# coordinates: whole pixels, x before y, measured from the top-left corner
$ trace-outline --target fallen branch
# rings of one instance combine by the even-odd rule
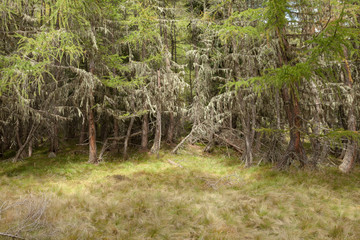
[[[190,137],[193,133],[194,131],[194,127],[189,134],[184,138],[183,139],[172,151],[172,154],[176,154],[178,150]]]
[[[178,167],[183,168],[183,166],[182,165],[171,160],[168,160],[169,163]]]
[[[10,234],[0,232],[0,236],[5,236],[11,238],[21,239],[25,240],[26,239],[19,236]]]
[[[243,153],[243,149],[242,149],[236,145],[225,138],[222,137],[217,134],[214,134],[216,137],[223,141],[227,144],[231,146],[235,149],[240,153]]]

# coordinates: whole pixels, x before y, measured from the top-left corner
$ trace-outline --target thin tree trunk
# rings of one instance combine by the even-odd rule
[[[142,132],[141,147],[142,151],[147,151],[148,145],[148,141],[149,125],[149,117],[147,112],[145,115],[144,113],[142,124]]]
[[[96,129],[93,111],[91,107],[90,107],[88,111],[89,111],[89,151],[89,163],[96,163],[97,161],[97,155],[96,136]],[[89,105],[92,106],[92,104]]]
[[[86,134],[86,124],[87,123],[83,122],[81,128],[81,130],[79,140],[79,144],[83,144],[85,140]]]
[[[33,152],[33,138],[32,138],[29,143],[28,150],[28,156],[31,157]]]
[[[19,159],[21,155],[25,149],[26,145],[27,146],[34,136],[35,131],[36,131],[39,126],[39,124],[37,124],[33,123],[28,135],[24,143],[19,149],[16,154],[14,158],[13,157],[13,162],[17,162]]]
[[[18,119],[16,122],[16,128],[15,132],[17,144],[19,149],[21,148],[23,144],[22,143],[20,133],[20,124]]]
[[[113,132],[114,130],[113,134],[115,138],[119,137],[119,128],[118,121],[115,117],[114,119],[114,128]],[[113,142],[112,147],[112,149],[116,149],[118,148],[118,144],[117,142]]]
[[[89,103],[88,114],[89,134],[89,158],[88,162],[91,163],[97,163],[97,155],[96,136],[96,128],[93,110],[94,102],[94,98],[92,90],[91,90],[89,95]],[[90,61],[90,73],[94,74],[94,61],[92,58]]]
[[[58,140],[58,132],[57,123],[55,122],[52,127],[51,131],[51,135],[50,139],[51,137],[50,148],[50,152],[52,152],[56,153],[58,150],[59,143]]]
[[[276,118],[277,122],[276,120],[277,125],[276,125],[278,130],[282,129],[281,123],[280,106],[279,92],[278,89],[275,89],[275,104]]]
[[[321,102],[319,94],[317,88],[316,84],[313,82],[311,82],[311,87],[314,97],[315,103],[314,124],[313,122],[312,132],[315,136],[315,137],[311,139],[311,140],[313,151],[312,157],[310,163],[313,168],[316,168],[317,164],[318,164],[319,160],[323,160],[319,157],[324,157],[320,155],[323,155],[321,143],[318,137],[320,135],[321,131],[322,123],[322,119],[321,117],[323,113],[323,110],[321,106]],[[319,155],[320,151],[322,154]]]
[[[123,154],[123,158],[126,160],[128,156],[127,153],[129,140],[130,138],[131,132],[135,118],[133,116],[130,121],[130,123],[128,127],[126,137],[124,141],[124,147]]]
[[[173,144],[173,140],[175,125],[175,121],[173,112],[170,112],[169,117],[169,125],[167,133],[167,143],[171,144],[172,142]]]
[[[152,154],[153,153],[156,153],[159,158],[159,153],[161,142],[161,102],[160,102],[161,100],[158,95],[157,104],[157,108],[156,125],[156,129],[155,134],[154,143],[151,149]],[[160,92],[161,85],[160,70],[158,70],[157,72],[158,84],[158,88]]]

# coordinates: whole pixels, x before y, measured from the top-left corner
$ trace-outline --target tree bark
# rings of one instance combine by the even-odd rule
[[[88,120],[89,128],[89,158],[88,162],[91,163],[97,163],[97,155],[96,136],[96,127],[93,110],[94,104],[94,99],[93,92],[94,91],[90,90],[89,97]],[[94,61],[92,58],[90,61],[89,70],[90,68],[90,73],[94,74]]]
[[[33,152],[33,138],[32,138],[29,143],[28,150],[28,156],[31,157]]]
[[[284,107],[290,131],[290,140],[287,148],[283,158],[278,162],[277,166],[279,169],[283,169],[290,165],[292,159],[296,159],[300,161],[301,168],[307,164],[307,157],[301,139],[301,134],[302,122],[300,109],[299,102],[297,94],[297,87],[295,83],[291,83],[289,87],[283,86],[281,90]],[[286,33],[285,28],[280,29],[279,27],[276,27],[276,33],[278,37],[279,47],[278,55],[279,61],[279,66],[282,67],[287,64],[291,58],[290,55],[290,47],[288,42],[286,38]]]
[[[167,143],[171,144],[172,143],[173,143],[174,132],[175,126],[175,121],[173,112],[170,112],[169,117],[169,125],[167,133]]]
[[[161,142],[161,126],[162,122],[161,115],[161,100],[158,95],[157,103],[156,122],[156,129],[155,134],[154,143],[151,149],[151,153],[156,153],[159,158],[159,153]],[[160,93],[161,87],[161,81],[160,74],[160,70],[158,70],[157,73],[158,85],[158,89]]]
[[[37,124],[33,123],[28,135],[24,143],[19,149],[16,154],[14,158],[13,157],[13,162],[17,162],[19,159],[21,155],[25,149],[26,145],[27,146],[34,136],[35,131],[38,129],[39,125],[40,124]]]
[[[115,138],[119,137],[119,127],[118,123],[119,124],[117,119],[115,117],[114,119],[114,127],[113,134]],[[112,147],[112,149],[118,149],[118,144],[117,142],[113,142]]]
[[[86,124],[84,121],[81,126],[81,130],[79,140],[79,144],[83,144],[85,140],[86,136]]]
[[[301,133],[300,129],[302,128],[302,123],[300,115],[300,110],[298,100],[296,94],[292,88],[288,89],[283,86],[282,93],[282,97],[284,102],[284,106],[289,126],[290,130],[290,140],[284,156],[278,163],[277,166],[279,169],[283,169],[290,165],[293,158],[299,160],[301,167],[304,167],[308,162],[301,138]]]
[[[149,124],[149,117],[147,112],[146,114],[144,114],[142,122],[142,129],[141,150],[143,151],[147,151],[148,147],[148,142]]]
[[[347,124],[348,126],[348,130],[351,131],[355,132],[356,130],[356,123],[355,110],[356,106],[355,101],[355,92],[353,88],[353,81],[349,64],[347,60],[348,56],[347,50],[348,49],[344,48],[344,66],[346,74],[346,85],[350,87],[351,101],[349,108]],[[342,163],[339,167],[340,171],[346,173],[350,172],[352,170],[357,154],[357,142],[353,139],[349,139],[346,150],[344,158]]]
[[[58,123],[54,122],[51,130],[50,143],[50,152],[52,152],[56,153],[58,150],[59,143],[58,140],[58,131],[57,124]]]
[[[130,123],[128,127],[126,137],[124,141],[123,158],[126,160],[128,156],[127,152],[128,148],[129,139],[130,139],[131,132],[135,118],[133,116],[130,121]]]

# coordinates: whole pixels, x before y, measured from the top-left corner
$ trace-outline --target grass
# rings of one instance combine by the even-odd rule
[[[160,158],[146,154],[134,154],[126,163],[114,158],[109,162],[93,165],[86,163],[87,156],[80,151],[69,148],[55,158],[47,158],[46,152],[39,152],[31,158],[15,164],[6,161],[0,162],[0,201],[10,203],[18,202],[22,199],[31,199],[32,206],[39,206],[44,203],[44,198],[48,203],[45,213],[39,222],[39,226],[31,231],[23,231],[20,235],[29,239],[360,239],[360,193],[359,189],[360,173],[358,169],[349,175],[345,175],[332,168],[325,168],[317,172],[300,171],[293,169],[288,172],[276,172],[268,165],[246,169],[241,166],[236,158],[221,153],[205,154],[197,146],[190,146],[178,155],[172,155],[166,151],[161,153]],[[18,205],[0,213],[0,233],[19,225],[28,212],[25,205]],[[168,159],[180,163],[184,168],[177,167],[168,163]]]

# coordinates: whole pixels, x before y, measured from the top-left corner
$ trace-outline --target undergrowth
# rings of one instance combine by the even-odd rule
[[[222,153],[204,154],[195,146],[191,146],[177,155],[173,155],[166,151],[162,152],[159,159],[146,153],[135,153],[125,162],[115,157],[97,165],[88,164],[86,153],[81,150],[66,149],[55,158],[47,158],[46,153],[38,152],[33,157],[15,164],[8,161],[0,161],[0,203],[16,203],[31,196],[32,200],[44,201],[45,197],[47,203],[45,212],[36,228],[29,227],[18,234],[29,239],[360,239],[360,193],[359,189],[360,177],[359,169],[348,175],[340,174],[337,169],[328,167],[315,172],[292,169],[287,172],[279,172],[266,165],[246,169],[240,163],[237,157]],[[19,227],[28,213],[20,210],[26,202],[22,205],[17,205],[2,212],[0,207],[0,232],[5,232]],[[168,160],[174,161],[183,166],[183,168],[170,164]]]

